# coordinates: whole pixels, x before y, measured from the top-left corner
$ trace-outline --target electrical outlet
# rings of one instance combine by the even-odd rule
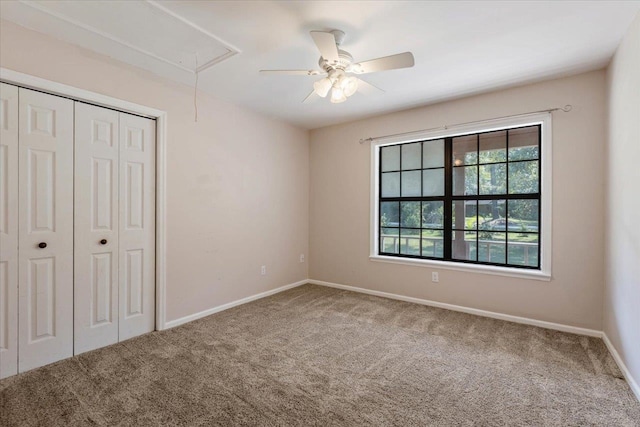
[[[300,263],[304,263],[305,261],[305,256],[304,254],[300,254],[300,255],[299,259]]]
[[[266,275],[267,273],[266,268],[267,267],[263,265],[262,267],[261,265],[261,275]]]
[[[439,281],[439,273],[437,272],[432,272],[432,282],[438,283]]]

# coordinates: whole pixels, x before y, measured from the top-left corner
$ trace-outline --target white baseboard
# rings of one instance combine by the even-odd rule
[[[168,329],[196,320],[210,315],[219,312],[269,296],[300,286],[310,282],[307,280],[303,280],[280,287],[234,301],[218,306],[196,313],[173,320],[166,322],[164,329]]]
[[[640,400],[640,387],[631,374],[626,365],[604,331],[603,334],[603,340],[605,344],[624,376],[631,389],[635,395],[639,402]]]
[[[602,338],[603,334],[602,331],[555,323],[489,311],[417,298],[379,291],[311,279],[307,283],[352,291],[392,299],[440,308],[486,317],[539,327],[582,335]]]

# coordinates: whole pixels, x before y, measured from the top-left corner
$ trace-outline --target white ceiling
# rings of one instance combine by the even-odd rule
[[[2,18],[143,68],[178,82],[193,85],[196,53],[199,67],[211,66],[199,73],[199,89],[225,100],[308,129],[534,81],[601,68],[607,64],[640,7],[640,1],[532,1],[475,1],[439,2],[417,1],[146,1],[82,1],[2,1],[0,12]],[[308,31],[340,29],[347,33],[342,47],[360,61],[407,51],[414,52],[415,68],[368,74],[359,77],[383,89],[384,93],[368,95],[357,94],[341,104],[332,104],[325,98],[310,104],[301,104],[319,76],[260,76],[259,69],[315,69],[319,55]]]

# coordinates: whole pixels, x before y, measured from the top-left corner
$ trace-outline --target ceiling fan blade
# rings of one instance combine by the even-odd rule
[[[316,93],[314,89],[302,102],[303,103],[310,103],[315,101],[319,98],[320,98]]]
[[[398,54],[366,61],[356,64],[353,71],[358,74],[368,73],[403,68],[413,67],[415,63],[413,55],[410,51]]]
[[[316,31],[311,31],[310,33],[317,47],[320,52],[322,57],[330,62],[338,61],[339,58],[338,51],[334,34],[326,32]]]
[[[264,75],[305,75],[310,76],[324,74],[323,72],[316,70],[260,70],[260,73]]]
[[[358,91],[366,95],[371,94],[378,93],[382,93],[386,92],[382,89],[361,79],[357,78],[358,82]]]

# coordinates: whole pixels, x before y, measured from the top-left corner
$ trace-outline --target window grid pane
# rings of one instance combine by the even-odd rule
[[[380,251],[384,253],[392,253],[396,254],[399,253],[399,228],[382,228],[380,235]]]
[[[422,167],[423,169],[432,168],[444,168],[445,163],[444,152],[444,146],[445,142],[443,138],[438,140],[430,141],[425,141],[423,144],[423,154]]]
[[[420,255],[420,230],[416,229],[404,229],[403,227],[400,231],[400,253],[408,255]]]
[[[421,252],[423,257],[438,258],[443,258],[444,251],[443,230],[426,229],[422,229],[421,238],[422,236],[422,245]]]
[[[453,195],[477,195],[478,187],[478,166],[453,167]]]
[[[400,170],[400,146],[395,146],[381,147],[381,172],[392,171],[396,171]]]
[[[410,144],[403,144],[401,147],[402,162],[401,165],[402,170],[408,170],[421,169],[421,163],[422,159],[421,150],[421,143],[414,143]]]
[[[438,168],[436,169],[430,169],[422,171],[422,196],[444,196],[445,190],[445,172],[444,168]]]
[[[492,132],[480,134],[479,141],[479,164],[485,164],[502,162],[506,162],[507,158],[506,141],[508,131],[502,131]]]
[[[400,194],[400,172],[387,172],[381,174],[381,197],[398,197]]]
[[[401,172],[401,195],[404,197],[421,196],[421,170],[404,172]]]

